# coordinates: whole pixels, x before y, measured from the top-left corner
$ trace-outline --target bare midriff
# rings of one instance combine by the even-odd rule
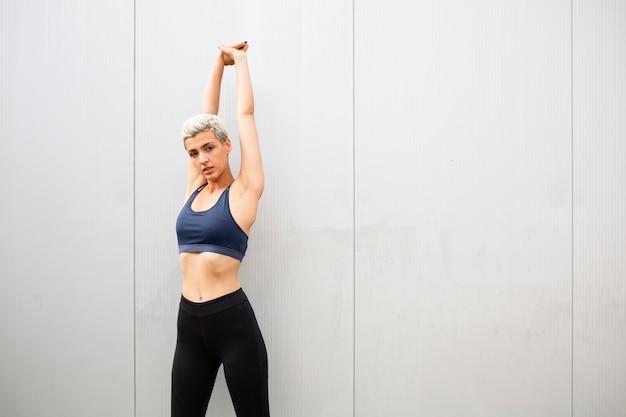
[[[241,262],[234,258],[228,256],[215,253],[205,252],[199,253],[180,253],[180,262],[183,278],[182,295],[187,299],[193,302],[202,302],[209,301],[238,290],[241,287],[238,279],[238,273]]]

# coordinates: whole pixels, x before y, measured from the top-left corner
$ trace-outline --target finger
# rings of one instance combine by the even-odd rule
[[[234,49],[237,50],[242,49],[246,44],[246,42],[245,41],[230,45],[229,47]]]

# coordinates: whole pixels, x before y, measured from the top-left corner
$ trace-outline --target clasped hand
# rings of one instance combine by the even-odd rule
[[[239,54],[245,54],[249,46],[246,41],[227,46],[219,45],[218,47],[221,52],[225,67],[226,66],[233,65],[235,62],[235,57]]]

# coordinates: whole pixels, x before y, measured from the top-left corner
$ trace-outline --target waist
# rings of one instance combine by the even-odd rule
[[[247,298],[243,290],[240,287],[238,290],[211,300],[203,302],[194,302],[181,295],[180,308],[182,310],[189,314],[197,316],[205,316],[219,313],[220,312],[244,302],[247,302]]]
[[[179,256],[183,282],[182,294],[187,298],[194,301],[201,301],[214,299],[237,290],[240,286],[238,278],[238,273],[241,263],[235,259],[227,256],[211,253],[181,253]]]
[[[241,265],[240,261],[227,255],[220,254],[213,252],[183,252],[179,254],[180,266],[184,276],[192,278],[195,276],[200,277],[212,277],[219,278],[233,275],[236,276]]]

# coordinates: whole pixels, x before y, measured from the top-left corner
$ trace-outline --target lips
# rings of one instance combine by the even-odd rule
[[[207,167],[203,169],[203,173],[206,175],[210,174],[213,170],[213,167]]]

